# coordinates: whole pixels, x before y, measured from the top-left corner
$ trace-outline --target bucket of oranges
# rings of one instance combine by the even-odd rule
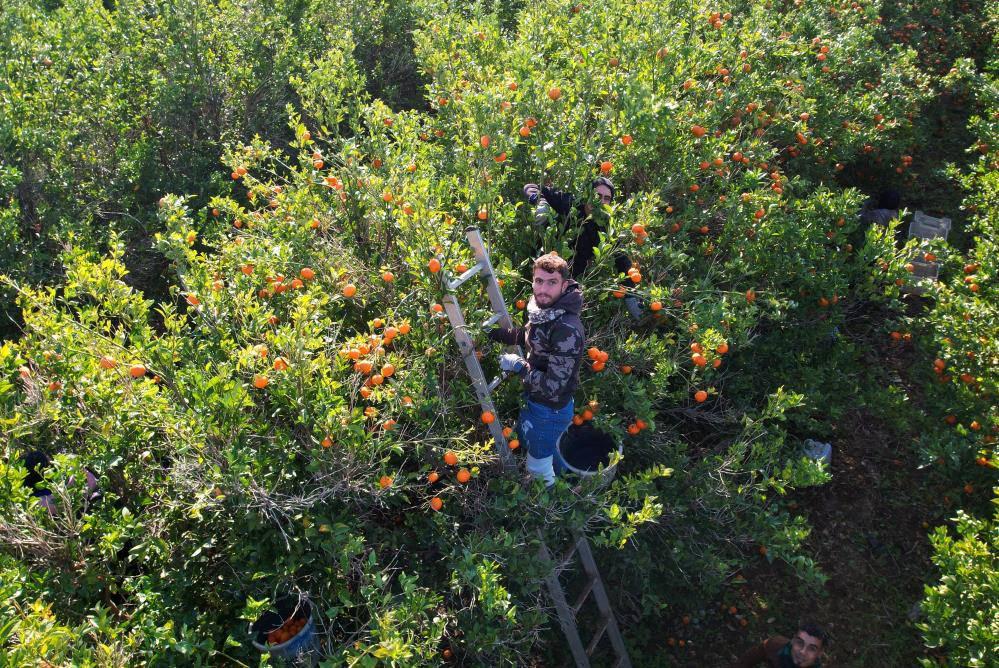
[[[316,645],[315,626],[310,603],[306,597],[289,596],[278,599],[275,604],[275,610],[268,610],[249,626],[253,645],[259,650],[267,653],[276,658],[287,658],[306,657],[312,653]]]

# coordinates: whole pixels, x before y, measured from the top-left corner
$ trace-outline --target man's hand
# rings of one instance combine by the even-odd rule
[[[526,360],[522,357],[514,353],[508,353],[500,356],[499,363],[501,370],[518,374],[527,366]]]
[[[540,195],[540,190],[539,186],[533,183],[524,184],[523,191],[525,196],[531,204],[536,204]]]

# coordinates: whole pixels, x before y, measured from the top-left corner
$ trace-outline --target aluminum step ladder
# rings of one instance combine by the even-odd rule
[[[617,660],[614,665],[618,668],[632,668],[630,660],[589,544],[584,534],[576,532],[572,547],[555,563],[543,538],[539,550],[539,558],[553,567],[543,581],[555,605],[561,628],[567,640],[577,668],[589,668],[591,657],[605,633],[609,639]],[[454,292],[476,275],[486,281],[486,290],[493,315],[481,324],[483,329],[496,325],[508,328],[514,326],[480,232],[475,226],[465,229],[466,238],[475,256],[475,264],[453,280],[445,280],[444,284],[448,292],[442,300],[445,311],[483,411],[490,411],[496,418],[488,426],[501,461],[506,470],[515,472],[517,464],[502,432],[502,424],[492,400],[492,392],[511,374],[503,373],[487,383],[477,356],[474,342],[468,330],[466,321]],[[574,603],[570,606],[558,575],[571,563],[577,554],[587,579],[583,589]],[[579,632],[576,617],[591,593],[601,614],[598,629],[585,648]],[[513,346],[519,355],[524,355],[520,346]]]

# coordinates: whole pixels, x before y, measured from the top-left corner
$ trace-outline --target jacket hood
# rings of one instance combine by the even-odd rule
[[[553,309],[561,309],[568,313],[579,315],[581,313],[583,302],[582,290],[581,285],[574,280],[570,279],[565,293],[552,306]]]

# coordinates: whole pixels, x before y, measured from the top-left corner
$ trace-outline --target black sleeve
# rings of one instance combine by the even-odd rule
[[[622,252],[617,252],[614,256],[614,262],[617,273],[627,273],[628,269],[630,269],[632,265],[630,258]]]
[[[566,218],[570,215],[574,199],[573,195],[564,193],[545,186],[541,188],[541,195],[549,204],[561,217]]]
[[[505,328],[501,327],[496,327],[489,331],[488,335],[491,340],[510,345],[519,345],[523,347],[525,344],[525,332],[524,328],[520,327]]]

